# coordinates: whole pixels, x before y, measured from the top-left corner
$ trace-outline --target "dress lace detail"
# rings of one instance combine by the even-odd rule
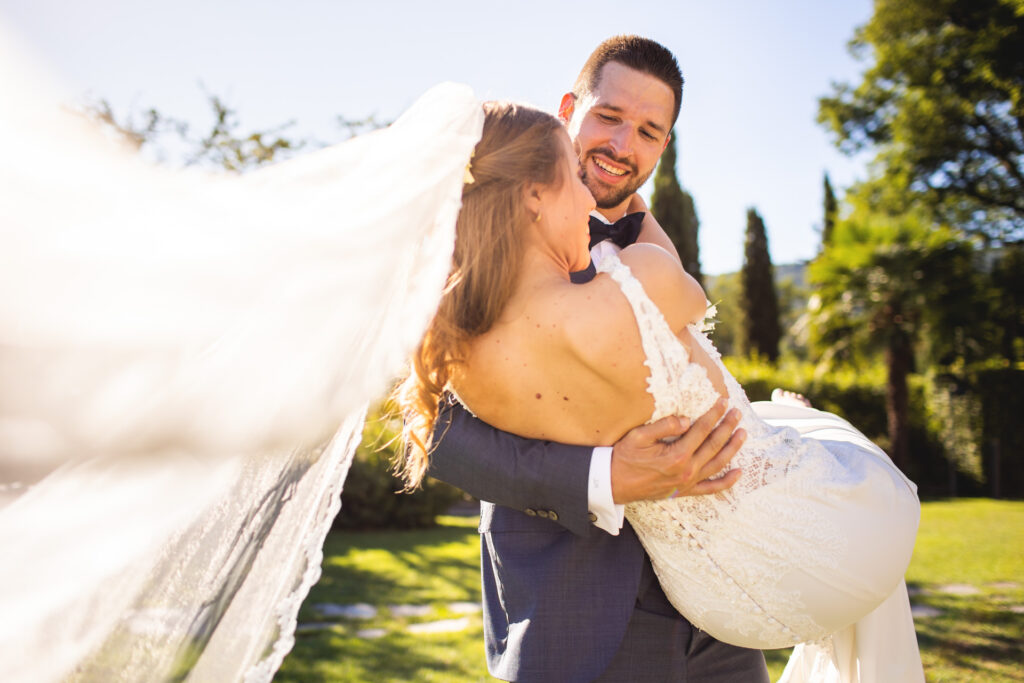
[[[867,601],[830,595],[828,583],[842,567],[847,571],[861,549],[863,524],[874,522],[850,513],[843,505],[864,506],[863,490],[874,483],[865,478],[863,452],[853,467],[815,439],[802,439],[794,429],[771,427],[756,416],[743,390],[721,363],[720,356],[696,324],[687,330],[723,373],[730,406],[741,411],[740,425],[749,436],[732,463],[744,471],[738,483],[720,494],[627,504],[626,516],[644,544],[667,597],[695,625],[722,640],[747,647],[779,648],[824,638],[870,610]],[[635,313],[649,370],[648,389],[656,405],[650,421],[672,414],[696,417],[707,411],[719,397],[703,366],[691,362],[686,347],[677,337],[627,266],[615,254],[598,263],[597,270],[609,274],[619,285]],[[905,564],[860,587],[881,602],[901,579]],[[882,469],[887,471],[892,465],[876,457]]]

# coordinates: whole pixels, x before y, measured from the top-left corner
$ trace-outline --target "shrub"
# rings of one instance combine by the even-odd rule
[[[1024,432],[1019,429],[1020,398],[1024,384],[1024,369],[988,363],[974,366],[956,373],[910,375],[910,462],[907,473],[918,485],[922,497],[956,495],[986,495],[996,497],[1020,497],[1024,489]],[[886,451],[889,445],[885,409],[885,372],[881,362],[857,368],[843,367],[827,373],[816,372],[815,364],[787,358],[775,367],[759,358],[724,357],[725,364],[744,388],[751,401],[768,400],[775,386],[802,392],[817,407],[845,418]]]
[[[392,472],[392,464],[400,445],[399,435],[401,430],[400,419],[387,413],[382,406],[377,406],[368,414],[361,443],[357,449],[342,492],[342,507],[333,524],[333,529],[414,529],[434,526],[436,516],[445,512],[463,495],[458,489],[437,480],[427,479],[417,491],[407,493],[402,491],[403,484]]]

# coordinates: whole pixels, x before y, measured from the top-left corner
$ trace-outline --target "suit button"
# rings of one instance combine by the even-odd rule
[[[548,516],[548,518],[552,521],[557,521],[558,519],[558,515],[556,511],[549,511]]]
[[[592,512],[591,511],[588,515],[589,521],[592,523],[596,523],[597,519],[598,521],[597,515]]]
[[[537,516],[537,511],[531,508],[528,508],[524,510],[525,514],[532,517],[533,516]]]
[[[549,512],[541,509],[536,511],[536,515],[539,517],[544,518],[548,518],[549,516]]]

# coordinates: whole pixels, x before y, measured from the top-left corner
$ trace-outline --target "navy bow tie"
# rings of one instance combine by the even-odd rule
[[[627,215],[612,224],[606,223],[594,216],[589,218],[590,240],[590,249],[598,243],[609,238],[618,246],[622,248],[634,243],[640,233],[644,212],[635,212]]]
[[[639,235],[644,214],[643,212],[636,212],[625,216],[613,224],[608,224],[593,216],[589,218],[590,240],[590,249],[603,240],[610,239],[618,246],[622,248],[634,243]],[[592,261],[586,270],[570,273],[571,282],[579,284],[590,281],[596,274],[596,270]]]

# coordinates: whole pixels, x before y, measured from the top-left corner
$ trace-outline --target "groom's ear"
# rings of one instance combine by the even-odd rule
[[[570,92],[563,95],[558,111],[558,117],[564,124],[568,124],[571,119],[574,112],[576,98],[574,94]]]

